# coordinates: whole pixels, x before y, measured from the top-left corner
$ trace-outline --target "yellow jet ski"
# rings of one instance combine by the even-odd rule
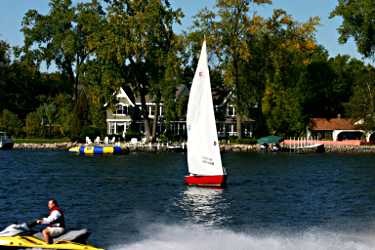
[[[90,233],[86,229],[74,230],[69,230],[62,235],[58,237],[53,239],[53,243],[47,244],[42,238],[41,233],[36,233],[31,229],[30,224],[24,223],[20,224],[13,224],[7,227],[2,231],[0,233],[0,250],[30,249],[51,249],[92,250],[105,250],[86,244],[86,241]]]

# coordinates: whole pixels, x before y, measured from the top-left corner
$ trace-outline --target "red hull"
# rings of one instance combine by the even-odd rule
[[[208,176],[188,175],[190,176],[185,176],[185,184],[192,186],[212,186],[217,187],[224,186],[226,181],[226,175]]]

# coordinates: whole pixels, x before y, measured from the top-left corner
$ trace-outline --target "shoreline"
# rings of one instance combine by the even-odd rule
[[[130,152],[173,152],[184,151],[186,146],[185,144],[175,144],[171,145],[165,144],[153,143],[143,144],[139,143],[135,144],[127,143],[121,143],[120,146],[128,148]],[[15,143],[13,148],[23,150],[55,150],[68,151],[69,148],[76,146],[81,146],[85,144],[83,144],[72,142],[63,142],[59,143]],[[375,153],[375,145],[324,145],[325,152],[332,153]],[[263,152],[259,145],[241,144],[221,144],[220,146],[221,152]],[[290,152],[287,148],[284,152]]]

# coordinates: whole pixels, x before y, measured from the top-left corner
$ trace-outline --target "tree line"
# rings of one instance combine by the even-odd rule
[[[157,104],[163,99],[166,121],[173,121],[186,112],[186,102],[175,99],[176,87],[182,85],[190,86],[196,65],[201,44],[205,37],[207,43],[212,84],[212,88],[229,94],[237,112],[237,130],[241,131],[241,121],[249,117],[256,121],[255,136],[271,133],[286,136],[299,136],[304,134],[309,118],[316,117],[332,118],[338,115],[364,120],[364,129],[375,130],[374,113],[375,84],[373,67],[347,55],[329,56],[328,51],[316,41],[316,28],[320,21],[318,17],[312,17],[306,22],[300,22],[281,9],[275,9],[271,17],[259,16],[255,10],[256,5],[271,4],[271,0],[217,0],[214,9],[203,8],[194,16],[192,26],[181,32],[175,32],[184,15],[181,9],[175,9],[168,0],[95,0],[74,4],[69,0],[49,0],[49,13],[43,15],[32,9],[26,12],[22,20],[23,46],[12,47],[4,41],[0,41],[0,129],[4,129],[16,136],[55,137],[65,136],[76,139],[90,133],[106,133],[104,104],[108,103],[120,86],[127,86],[140,98],[144,120],[145,136],[151,140],[156,138],[156,122],[147,118],[146,97],[152,97]],[[331,17],[342,16],[344,21],[339,29],[340,41],[344,43],[351,37],[355,39],[359,51],[366,58],[373,58],[375,40],[370,32],[375,28],[372,16],[359,11],[365,9],[371,13],[375,6],[370,0],[340,1],[331,13]],[[42,66],[56,69],[53,73],[40,71]]]

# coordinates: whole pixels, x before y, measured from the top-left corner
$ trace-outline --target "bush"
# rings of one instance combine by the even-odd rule
[[[229,137],[228,140],[230,143],[237,144],[249,144],[254,145],[252,144],[257,144],[257,141],[255,137],[249,137],[251,138],[247,137],[243,138],[240,139],[236,137]]]
[[[8,110],[4,109],[0,117],[0,130],[5,130],[9,135],[18,136],[23,136],[23,124],[21,120],[17,117],[17,115]]]
[[[26,117],[26,122],[25,131],[27,136],[35,137],[36,136],[41,136],[42,134],[42,130],[40,118],[37,112],[30,112]]]
[[[100,128],[93,126],[85,126],[87,127],[83,127],[78,138],[71,138],[80,142],[85,142],[85,138],[88,137],[93,140],[98,136],[102,137],[106,134],[106,130],[104,128]]]
[[[252,145],[257,144],[257,141],[255,137],[250,137],[252,138],[245,138],[237,139],[237,143],[242,144],[250,144]]]
[[[130,129],[127,130],[125,134],[125,141],[130,141],[132,137],[133,138],[138,138],[136,139],[141,140],[143,136],[143,134],[141,132],[134,130],[130,128]]]

